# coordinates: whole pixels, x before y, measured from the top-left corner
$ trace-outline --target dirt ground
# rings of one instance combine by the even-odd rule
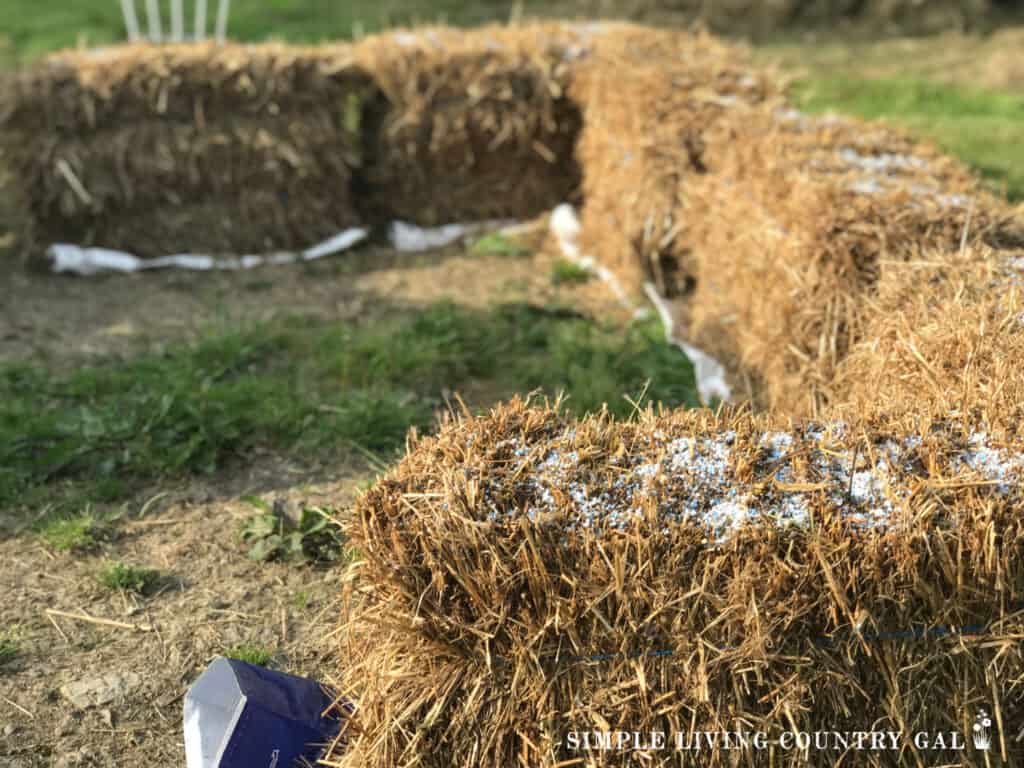
[[[274,664],[285,671],[330,681],[331,670],[344,663],[330,637],[339,613],[341,566],[333,569],[252,561],[239,535],[241,524],[256,511],[243,497],[253,495],[297,509],[305,505],[344,510],[372,474],[367,466],[306,467],[272,454],[220,476],[151,489],[124,508],[124,519],[96,551],[85,554],[56,553],[31,533],[0,542],[0,627],[14,627],[20,650],[14,660],[0,669],[0,768],[182,766],[181,701],[188,686],[214,656],[244,642],[275,649]],[[376,245],[306,265],[217,273],[173,271],[85,278],[52,275],[20,268],[0,270],[0,360],[39,360],[56,369],[67,369],[90,360],[126,356],[194,338],[212,326],[262,320],[277,313],[305,315],[320,321],[369,321],[388,313],[410,312],[442,297],[476,307],[501,301],[568,302],[594,316],[622,319],[627,315],[599,280],[578,286],[554,286],[549,276],[557,256],[541,246],[543,223],[530,242],[539,249],[531,257],[481,256],[460,245],[424,254],[400,254]],[[117,561],[157,568],[164,576],[157,590],[146,598],[132,597],[100,587],[96,575],[105,563]],[[76,709],[61,692],[63,686],[111,676],[121,676],[112,701]],[[55,610],[119,623],[113,626],[46,613]]]

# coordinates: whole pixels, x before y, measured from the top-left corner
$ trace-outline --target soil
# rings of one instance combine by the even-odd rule
[[[297,466],[285,456],[267,455],[213,478],[154,488],[127,505],[113,535],[88,554],[55,552],[30,533],[0,542],[0,629],[13,628],[19,649],[14,660],[0,667],[0,768],[183,766],[182,695],[214,656],[248,642],[274,650],[273,667],[330,683],[332,670],[344,663],[330,637],[337,622],[343,569],[251,561],[239,536],[241,524],[257,510],[242,498],[252,494],[295,510],[316,505],[344,511],[373,471],[360,464],[326,467]],[[174,271],[86,278],[51,275],[14,266],[0,273],[0,360],[36,361],[60,371],[91,361],[128,356],[196,338],[212,326],[262,320],[279,313],[307,315],[318,322],[370,322],[392,313],[408,313],[442,298],[481,308],[501,301],[562,302],[607,320],[629,316],[600,282],[555,287],[549,277],[557,256],[543,246],[540,230],[527,238],[538,250],[527,257],[479,256],[461,245],[423,254],[403,254],[374,246],[309,264],[220,273]],[[143,598],[108,590],[98,583],[97,572],[111,560],[157,568],[164,575],[156,590]],[[113,674],[139,676],[111,702],[77,710],[60,691],[63,686]],[[53,610],[120,623],[117,627],[48,613]]]

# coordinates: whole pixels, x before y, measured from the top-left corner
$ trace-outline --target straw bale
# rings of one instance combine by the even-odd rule
[[[636,292],[642,282],[653,279],[663,294],[685,293],[691,285],[684,244],[680,241],[682,204],[688,179],[704,172],[705,133],[722,115],[741,104],[758,103],[777,94],[779,88],[772,73],[752,68],[745,51],[705,35],[616,24],[614,33],[600,36],[591,55],[580,60],[571,94],[584,106],[585,122],[576,153],[583,168],[582,250],[616,273],[621,281]]]
[[[929,250],[952,251],[965,244],[1012,242],[1013,216],[1005,204],[987,193],[963,166],[928,146],[917,143],[890,128],[835,118],[812,119],[794,112],[766,107],[735,111],[708,136],[707,172],[687,186],[685,237],[692,250],[697,285],[689,305],[688,334],[749,370],[764,386],[758,403],[792,413],[819,414],[829,401],[828,392],[835,368],[853,342],[863,336],[862,308],[878,279],[880,260],[907,260]]]
[[[974,248],[944,253],[929,253],[909,262],[883,262],[873,295],[863,308],[863,338],[838,365],[830,394],[836,413],[912,412],[963,418],[1020,433],[1024,432],[1024,312],[1024,240],[1016,252]]]
[[[347,48],[182,44],[165,46],[125,45],[93,52],[59,53],[15,75],[0,102],[0,142],[8,164],[21,182],[15,188],[27,250],[38,250],[55,241],[110,247],[150,256],[187,251],[228,252],[301,248],[360,222],[353,193],[353,176],[360,163],[359,113],[374,93],[370,79],[355,68]]]
[[[430,225],[501,217],[530,218],[574,197],[581,176],[572,152],[580,127],[580,109],[565,95],[570,69],[566,52],[568,25],[532,25],[525,27],[489,26],[467,32],[442,28],[395,31],[365,39],[354,48],[355,59],[364,70],[372,73],[387,102],[367,115],[366,148],[369,160],[366,175],[369,203],[377,216]]]
[[[843,424],[793,423],[742,412],[679,411],[620,423],[598,416],[577,421],[516,401],[485,416],[452,422],[435,437],[412,442],[409,456],[358,501],[348,532],[361,554],[359,607],[340,633],[346,643],[342,685],[357,705],[351,748],[331,758],[343,766],[551,767],[576,757],[588,765],[806,765],[799,751],[714,750],[701,753],[572,753],[565,744],[570,730],[692,731],[891,730],[905,733],[900,754],[856,753],[858,765],[988,764],[980,752],[915,754],[909,735],[923,730],[968,731],[977,708],[998,713],[1001,729],[990,757],[1024,758],[1013,738],[1024,711],[1024,612],[1024,440],[1007,432],[978,433],[969,423],[912,416]],[[829,765],[843,753],[817,753]]]

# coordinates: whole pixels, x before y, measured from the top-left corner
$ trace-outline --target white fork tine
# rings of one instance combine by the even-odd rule
[[[158,43],[162,41],[162,27],[158,0],[146,0],[146,4],[149,39],[153,42]]]
[[[216,22],[216,37],[217,41],[223,43],[226,37],[227,26],[230,7],[230,0],[219,0],[218,12]]]
[[[206,26],[207,4],[206,0],[196,0],[195,5],[195,16],[194,20],[195,26],[195,38],[197,41],[206,39]]]
[[[183,0],[171,0],[171,39],[176,42],[181,42],[184,38],[184,15]]]
[[[121,0],[121,15],[124,16],[124,28],[128,35],[128,39],[134,41],[139,39],[139,17],[135,15],[135,0]]]

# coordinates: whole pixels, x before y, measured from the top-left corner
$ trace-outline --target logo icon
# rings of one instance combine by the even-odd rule
[[[976,716],[972,731],[972,737],[975,748],[982,750],[988,750],[991,745],[991,730],[992,722],[987,712],[982,708]]]

